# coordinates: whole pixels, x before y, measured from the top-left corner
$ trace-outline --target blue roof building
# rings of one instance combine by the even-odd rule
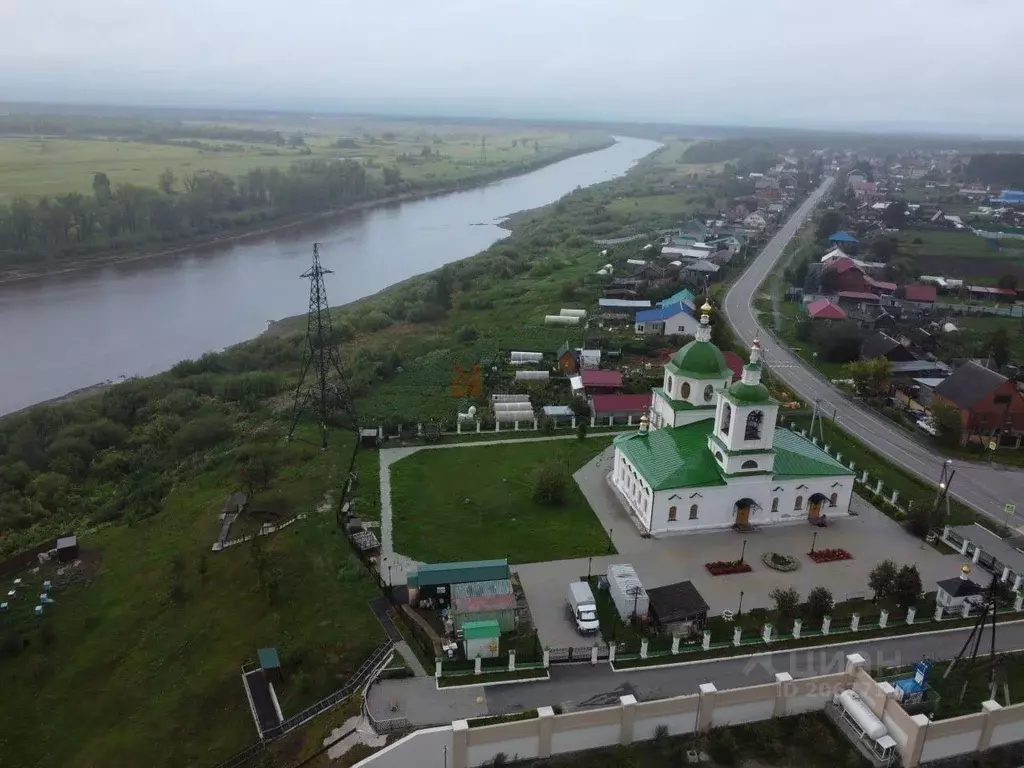
[[[694,335],[698,326],[698,322],[694,316],[692,307],[682,303],[675,303],[648,310],[637,312],[635,320],[635,329],[638,334],[655,334],[670,335],[679,334]]]
[[[1004,189],[998,197],[990,198],[990,203],[999,204],[1024,205],[1024,190]]]
[[[829,237],[829,242],[835,244],[841,243],[850,244],[855,244],[858,242],[856,238],[846,231],[841,231],[835,233]]]
[[[671,296],[659,302],[657,307],[665,307],[679,304],[683,304],[692,309],[694,308],[696,296],[689,290],[684,288]]]

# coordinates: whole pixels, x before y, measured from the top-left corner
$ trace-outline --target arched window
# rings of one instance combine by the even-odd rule
[[[681,387],[681,397],[684,399],[689,398],[691,390],[691,386],[688,382],[684,382]]]
[[[754,410],[748,416],[746,422],[744,440],[758,440],[761,438],[764,415],[762,411]]]
[[[677,506],[670,506],[668,513],[668,522],[675,522],[677,519]]]
[[[747,460],[741,465],[741,469],[747,470],[750,469],[757,469],[758,466],[756,461],[752,460]]]
[[[834,507],[837,505],[837,501],[838,497],[837,493],[833,493],[830,497],[829,501],[829,505],[830,507]]]
[[[710,384],[705,387],[704,392],[704,401],[709,403],[712,399],[714,394],[714,386]]]
[[[723,462],[723,457],[722,453],[719,451],[715,453],[715,457],[719,462]]]
[[[689,515],[689,520],[696,520],[698,517],[698,504],[694,504],[690,506]]]
[[[722,422],[720,428],[721,433],[724,435],[728,435],[729,433],[731,417],[731,405],[727,402],[723,404],[722,415]]]
[[[774,497],[772,501],[771,512],[774,513],[778,513],[779,509],[779,497]]]
[[[672,393],[673,383],[673,379],[671,375],[666,375],[666,391],[670,396]]]
[[[794,506],[794,510],[801,510],[803,505],[803,496],[797,496],[795,500]]]

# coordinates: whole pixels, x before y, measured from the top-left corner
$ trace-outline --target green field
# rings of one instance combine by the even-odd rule
[[[532,499],[532,479],[538,467],[552,459],[563,462],[570,473],[578,469],[610,444],[610,438],[595,437],[580,441],[575,439],[516,444],[421,451],[391,465],[391,481],[396,551],[427,563],[508,557],[513,563],[553,560],[607,553],[608,537],[577,485],[571,482],[567,504],[558,508],[539,504]]]
[[[1011,258],[1024,257],[1024,242],[1004,240],[998,249],[993,247],[984,239],[969,232],[957,232],[906,230],[899,234],[900,250],[908,255],[923,259],[920,266],[927,267],[926,257]]]
[[[218,513],[235,473],[214,467],[168,497],[163,513],[130,526],[107,527],[81,539],[86,578],[54,592],[55,603],[41,621],[33,616],[28,602],[16,602],[11,613],[0,616],[0,633],[16,625],[24,630],[30,645],[18,655],[0,654],[0,721],[0,762],[14,766],[213,765],[255,740],[255,729],[240,679],[240,665],[254,659],[258,647],[277,646],[288,678],[278,691],[286,717],[338,688],[385,636],[366,602],[380,594],[338,530],[331,510],[319,514],[312,511],[343,468],[348,444],[324,454],[300,442],[290,446],[296,463],[281,470],[270,495],[286,500],[293,509],[311,511],[307,519],[264,539],[278,583],[272,601],[258,587],[251,546],[245,543],[217,554],[209,551],[219,529]],[[183,593],[172,598],[171,587],[177,580]]]
[[[180,180],[185,175],[206,169],[236,176],[258,167],[283,169],[298,160],[354,158],[370,166],[396,165],[407,180],[450,184],[481,175],[573,151],[600,146],[607,138],[597,134],[526,130],[503,132],[487,128],[432,126],[410,127],[377,125],[373,127],[389,136],[357,134],[354,147],[338,148],[331,145],[344,136],[305,132],[308,151],[271,144],[200,140],[200,147],[122,140],[117,138],[71,139],[43,137],[0,137],[0,202],[18,196],[53,196],[74,192],[92,195],[93,173],[105,172],[114,184],[127,183],[155,187],[160,173],[169,166]],[[423,156],[424,146],[430,149],[430,157]],[[356,125],[338,128],[361,129]]]

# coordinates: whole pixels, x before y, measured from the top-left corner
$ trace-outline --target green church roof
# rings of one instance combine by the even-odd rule
[[[658,429],[647,433],[632,433],[616,437],[614,444],[644,477],[655,491],[679,488],[721,486],[727,484],[707,445],[708,437],[713,431],[714,419],[705,419],[683,427]],[[807,439],[783,427],[776,427],[773,440],[774,464],[773,479],[781,479],[841,476],[849,476],[855,473]]]
[[[732,374],[721,351],[711,342],[695,341],[690,342],[678,351],[671,359],[670,366],[675,369],[673,373],[685,377],[699,379],[716,378],[731,378]]]
[[[768,390],[763,383],[751,384],[747,384],[741,380],[732,384],[728,390],[728,393],[731,399],[739,403],[746,404],[771,403],[772,399]],[[759,366],[748,364],[744,369],[748,371],[758,370]]]

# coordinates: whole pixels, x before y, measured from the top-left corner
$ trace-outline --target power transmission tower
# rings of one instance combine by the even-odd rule
[[[290,441],[303,412],[312,417],[317,425],[322,449],[327,449],[329,428],[337,422],[336,416],[343,413],[349,417],[352,427],[358,431],[358,424],[350,390],[339,360],[339,353],[335,341],[323,275],[332,274],[331,270],[321,267],[319,255],[319,244],[314,243],[312,267],[300,276],[310,281],[310,288],[307,326],[300,377],[295,393],[292,418],[288,436]]]

